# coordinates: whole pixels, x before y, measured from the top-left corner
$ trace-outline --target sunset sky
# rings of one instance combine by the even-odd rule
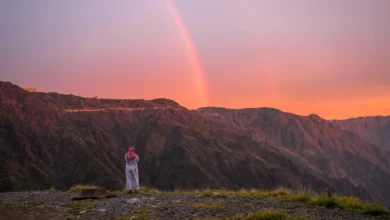
[[[342,118],[369,115],[390,115],[390,0],[114,0],[68,0],[64,1],[44,0],[0,0],[0,81],[9,81],[20,86],[37,88],[41,91],[52,91],[89,97],[114,98],[137,98],[150,99],[163,97],[175,100],[185,107],[192,109],[204,106],[217,106],[233,108],[260,107],[272,107],[302,115],[315,113],[327,119]]]

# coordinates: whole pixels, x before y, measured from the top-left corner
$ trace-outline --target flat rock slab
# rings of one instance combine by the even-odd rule
[[[73,201],[82,200],[90,200],[105,199],[117,197],[117,195],[112,194],[112,195],[96,196],[83,196],[73,197],[72,199]]]
[[[94,188],[82,189],[79,196],[72,198],[72,200],[80,200],[97,199],[103,199],[117,197],[117,195],[110,193],[104,188],[102,187],[98,187]]]
[[[107,190],[105,188],[101,187],[95,187],[97,188],[92,188],[82,189],[80,195],[80,196],[84,197],[93,196],[103,196],[107,194]]]

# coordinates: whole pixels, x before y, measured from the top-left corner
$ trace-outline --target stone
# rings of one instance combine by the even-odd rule
[[[93,188],[82,189],[79,196],[72,198],[72,200],[80,200],[95,199],[110,198],[117,197],[117,195],[109,192],[104,188],[102,187],[91,187]]]
[[[130,199],[126,201],[126,202],[130,204],[134,204],[140,202],[141,200],[137,198],[132,198],[134,199]]]

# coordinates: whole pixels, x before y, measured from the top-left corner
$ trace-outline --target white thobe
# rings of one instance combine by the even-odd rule
[[[138,156],[137,158],[128,163],[126,163],[126,189],[129,190],[139,190],[139,182],[138,167],[137,163],[139,160]]]

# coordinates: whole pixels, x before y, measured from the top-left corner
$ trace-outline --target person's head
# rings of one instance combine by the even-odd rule
[[[135,148],[132,146],[130,146],[128,150],[129,153],[135,153]]]

